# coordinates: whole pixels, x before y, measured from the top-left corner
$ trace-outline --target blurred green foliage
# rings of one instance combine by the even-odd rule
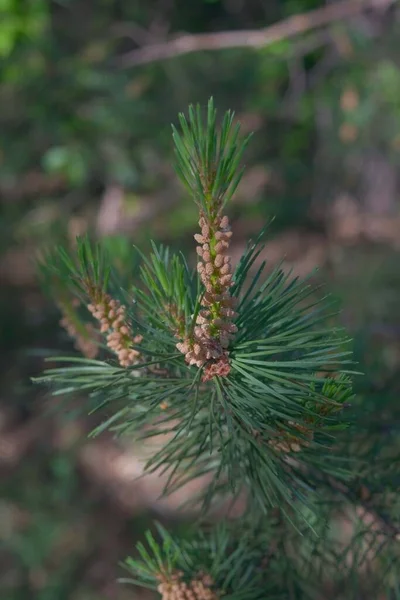
[[[121,518],[117,513],[109,518],[109,509],[100,496],[87,489],[76,467],[76,451],[53,451],[39,444],[33,460],[28,460],[9,478],[6,497],[0,501],[0,554],[1,558],[0,583],[3,597],[7,600],[26,600],[30,598],[40,600],[93,600],[107,600],[111,589],[114,594],[117,584],[111,580],[118,575],[117,561],[123,559],[123,548],[129,547],[129,540],[138,536],[149,519],[141,517],[140,521],[124,519],[124,532],[121,532]],[[134,594],[121,594],[122,599],[133,599]]]
[[[400,159],[399,52],[396,41],[400,28],[395,7],[386,14],[368,13],[358,22],[336,24],[324,31],[316,30],[301,38],[278,42],[257,52],[240,48],[224,51],[202,52],[139,67],[119,68],[119,57],[139,45],[164,40],[165,31],[214,31],[220,29],[256,28],[293,14],[322,6],[323,2],[250,0],[245,6],[238,2],[157,2],[151,3],[111,1],[1,1],[0,45],[2,57],[0,95],[0,126],[2,131],[0,175],[4,188],[15,188],[30,171],[59,177],[66,184],[48,198],[59,203],[66,214],[98,201],[101,190],[111,183],[119,183],[128,191],[143,193],[160,189],[171,174],[167,164],[171,151],[169,123],[176,120],[176,114],[190,102],[203,101],[212,93],[221,112],[229,106],[244,116],[256,114],[257,144],[249,161],[271,168],[279,185],[268,185],[259,202],[260,210],[281,214],[296,223],[304,215],[315,192],[331,195],[329,187],[337,188],[337,176],[346,172],[349,160],[378,145],[397,165]],[[323,156],[323,164],[316,170],[315,162]]]

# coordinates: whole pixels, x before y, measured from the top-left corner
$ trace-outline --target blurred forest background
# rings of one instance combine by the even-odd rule
[[[174,498],[158,503],[159,480],[131,481],[139,471],[135,451],[104,436],[90,442],[85,437],[94,421],[79,414],[79,404],[66,416],[43,390],[31,387],[30,378],[43,370],[45,355],[73,349],[58,323],[60,317],[55,306],[39,291],[32,258],[43,242],[54,243],[89,231],[114,243],[134,243],[148,249],[150,237],[183,249],[193,258],[196,211],[177,182],[174,172],[170,123],[192,102],[204,104],[213,95],[220,114],[228,108],[234,109],[244,131],[256,132],[246,155],[246,173],[231,208],[236,258],[250,236],[256,236],[263,223],[274,217],[264,254],[273,264],[285,256],[286,266],[303,276],[319,265],[318,278],[343,308],[339,318],[353,335],[356,357],[366,375],[355,383],[360,397],[371,413],[384,405],[388,423],[395,418],[400,389],[400,4],[389,0],[190,0],[0,0],[0,329],[0,484],[0,596],[6,600],[127,600],[139,597],[139,592],[117,585],[118,563],[131,550],[154,511],[164,519],[176,519]]]

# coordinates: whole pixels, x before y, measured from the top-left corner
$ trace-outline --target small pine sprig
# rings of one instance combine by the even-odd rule
[[[136,547],[139,556],[135,559],[128,557],[122,565],[131,574],[130,578],[119,579],[121,583],[137,585],[158,591],[163,600],[219,600],[223,598],[230,600],[259,600],[263,583],[266,590],[274,590],[274,584],[267,581],[261,567],[268,550],[265,539],[258,535],[253,525],[240,528],[240,535],[225,522],[217,524],[212,530],[189,531],[185,536],[173,536],[156,522],[157,538],[148,530],[145,534],[145,544],[140,542]]]
[[[367,581],[373,597],[378,597],[382,589],[395,589],[399,565],[398,539],[388,534],[377,521],[360,523],[355,523],[354,535],[347,539],[332,530],[332,510],[349,511],[352,506],[350,499],[332,505],[332,493],[321,487],[319,513],[314,514],[304,507],[305,517],[313,529],[311,536],[305,525],[297,530],[281,518],[280,511],[271,511],[265,516],[256,513],[231,521],[226,520],[210,525],[202,522],[202,529],[195,527],[187,529],[184,535],[169,533],[156,523],[157,535],[146,531],[144,543],[137,543],[137,558],[128,557],[122,565],[131,577],[120,579],[120,583],[139,586],[158,592],[162,598],[201,600],[205,597],[211,600],[285,600],[289,598],[310,599],[324,597],[337,599],[337,594],[324,594],[326,590],[344,589],[348,598],[359,598],[360,578]],[[374,561],[375,570],[371,569],[371,557]],[[192,586],[200,580],[204,585]]]
[[[213,97],[208,101],[206,125],[204,125],[199,105],[189,107],[189,121],[183,113],[179,114],[181,133],[173,126],[173,138],[175,143],[176,165],[177,173],[183,183],[193,197],[199,208],[207,218],[215,218],[217,211],[221,211],[234,194],[242,177],[244,168],[239,169],[243,154],[252,135],[248,135],[244,140],[239,138],[240,124],[234,124],[234,113],[230,110],[226,112],[219,132],[216,123],[217,112],[214,106]]]
[[[233,112],[226,113],[219,135],[216,130],[216,112],[212,99],[208,103],[207,122],[203,125],[199,107],[189,109],[189,122],[182,113],[179,117],[183,135],[173,128],[177,159],[177,170],[182,180],[193,196],[199,208],[199,224],[201,232],[194,236],[198,244],[196,250],[199,257],[197,268],[204,289],[200,302],[202,308],[197,316],[195,326],[188,336],[177,344],[177,348],[183,353],[188,364],[204,368],[203,381],[208,381],[214,377],[226,377],[230,371],[228,347],[237,329],[233,321],[237,314],[234,309],[237,300],[230,295],[230,289],[233,284],[231,258],[228,251],[232,234],[228,217],[222,213],[227,201],[233,194],[241,178],[241,172],[237,173],[237,168],[249,138],[238,143],[239,126],[233,127]]]
[[[350,401],[354,398],[350,378],[344,374],[340,374],[337,378],[329,377],[322,382],[321,394],[324,396],[324,402],[319,402],[314,399],[305,402],[305,406],[311,411],[305,418],[303,424],[291,422],[290,421],[283,427],[275,432],[269,443],[271,447],[278,451],[286,453],[299,452],[303,449],[309,447],[314,438],[314,434],[321,427],[323,431],[328,432],[331,430],[342,430],[348,427],[347,421],[339,422],[336,417],[345,408],[351,407]],[[311,390],[315,392],[317,387],[315,381],[311,386]],[[330,416],[332,419],[332,424],[330,428],[329,421]]]
[[[61,324],[76,341],[77,347],[89,358],[94,358],[97,354],[89,344],[88,335],[95,332],[94,325],[90,322],[85,324],[78,320],[72,309],[72,305],[84,305],[87,310],[98,323],[100,334],[106,334],[106,346],[117,356],[119,364],[124,367],[132,366],[138,362],[140,355],[137,345],[143,340],[141,335],[133,333],[126,306],[107,292],[107,286],[110,275],[110,267],[105,265],[107,261],[104,251],[99,244],[92,246],[87,237],[76,239],[76,256],[71,255],[63,248],[59,247],[45,254],[39,262],[39,267],[42,279],[55,296],[60,298],[58,303],[63,316]],[[67,294],[74,299],[69,304],[65,299]]]
[[[133,334],[131,325],[126,315],[126,306],[106,292],[105,286],[110,273],[109,271],[103,274],[101,267],[104,261],[99,247],[95,246],[97,256],[95,260],[88,239],[78,240],[78,267],[76,283],[81,287],[89,301],[86,308],[100,324],[100,332],[106,335],[107,345],[117,356],[120,366],[127,367],[136,364],[140,355],[139,351],[134,347],[142,341],[142,336]]]
[[[127,367],[136,364],[140,356],[140,352],[131,346],[142,343],[143,336],[139,335],[133,335],[131,327],[126,316],[126,307],[117,300],[112,298],[109,294],[101,293],[91,294],[89,289],[88,293],[91,297],[93,303],[87,304],[87,310],[100,322],[100,333],[106,333],[107,346],[117,355],[120,366]]]

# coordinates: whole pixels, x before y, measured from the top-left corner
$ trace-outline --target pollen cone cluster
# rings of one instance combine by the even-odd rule
[[[162,600],[218,600],[218,596],[212,588],[213,582],[212,578],[208,575],[200,573],[196,578],[187,583],[182,580],[183,573],[179,571],[167,578],[163,577],[161,582],[157,588],[162,597]]]
[[[75,341],[75,348],[81,352],[86,358],[92,359],[96,357],[98,353],[98,346],[95,341],[96,335],[96,331],[94,327],[91,323],[83,324],[78,324],[76,320],[68,308],[64,303],[60,302],[58,306],[63,315],[60,321],[60,324]],[[79,306],[79,301],[72,302],[73,307]]]
[[[230,294],[230,289],[233,284],[231,260],[228,251],[232,234],[227,216],[218,216],[213,219],[208,219],[202,214],[199,221],[201,229],[201,234],[196,234],[194,239],[198,242],[197,251],[199,258],[197,268],[205,290],[201,303],[202,308],[198,314],[192,337],[177,344],[177,348],[183,353],[188,364],[200,367],[206,364],[202,381],[206,381],[215,376],[225,376],[229,374],[230,368],[227,349],[231,339],[238,329],[232,320],[237,316],[234,310],[235,300]]]
[[[313,432],[306,427],[292,422],[287,423],[298,431],[299,431],[302,437],[299,437],[286,431],[281,431],[281,433],[276,435],[276,437],[272,439],[267,443],[276,450],[284,453],[299,452],[304,448],[308,447],[313,438]]]
[[[107,345],[117,356],[121,366],[126,367],[133,365],[137,363],[140,352],[132,348],[132,344],[139,344],[142,340],[142,336],[139,335],[133,336],[130,326],[126,318],[126,307],[105,293],[99,301],[88,305],[88,309],[95,318],[100,322],[101,328],[101,333],[107,333]]]
[[[96,333],[95,329],[92,324],[85,324],[84,327],[87,333],[87,338],[79,332],[74,322],[66,315],[60,320],[60,324],[75,341],[75,348],[81,352],[86,358],[93,359],[98,355],[98,347],[93,340]]]

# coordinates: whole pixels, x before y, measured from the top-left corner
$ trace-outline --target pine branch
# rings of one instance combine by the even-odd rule
[[[377,453],[380,431],[362,430],[360,418],[346,410],[353,402],[352,377],[355,373],[347,334],[331,324],[335,310],[312,283],[312,276],[302,279],[264,262],[253,274],[254,263],[261,253],[267,228],[247,247],[234,270],[230,257],[231,230],[226,210],[242,174],[240,163],[249,138],[242,140],[232,112],[227,111],[219,128],[212,98],[204,120],[200,107],[190,107],[188,117],[179,115],[180,129],[173,128],[178,175],[198,208],[200,232],[194,235],[197,246],[197,270],[192,270],[183,256],[153,243],[149,258],[130,245],[107,241],[105,245],[78,238],[75,251],[59,247],[42,257],[40,271],[44,284],[68,313],[64,324],[75,340],[92,326],[103,341],[98,343],[99,359],[63,356],[50,358],[55,365],[35,381],[49,386],[55,395],[87,397],[87,412],[99,411],[103,420],[91,435],[99,435],[106,430],[129,437],[139,445],[154,443],[144,471],[165,478],[164,494],[170,494],[197,479],[208,482],[187,500],[206,516],[216,503],[245,497],[245,509],[239,522],[224,521],[215,529],[202,524],[202,530],[178,540],[160,528],[158,539],[147,533],[146,544],[138,545],[139,560],[128,559],[125,565],[134,577],[128,581],[159,591],[164,600],[218,600],[222,596],[236,600],[275,598],[314,599],[327,580],[351,582],[384,533],[381,570],[394,571],[397,558],[395,543],[400,534],[391,510],[386,514],[381,488],[396,491],[393,465],[398,458],[396,447]],[[359,515],[364,532],[355,532],[346,548],[333,538],[329,523],[336,508],[366,509],[367,519]],[[369,499],[359,495],[353,487],[361,481],[375,493]]]
[[[185,35],[163,42],[146,45],[127,53],[117,59],[119,68],[127,68],[165,60],[192,53],[204,51],[216,51],[233,48],[251,48],[255,49],[264,48],[283,40],[287,40],[316,29],[329,25],[338,21],[349,19],[361,14],[365,10],[377,8],[381,10],[392,4],[397,0],[356,0],[343,0],[327,5],[304,14],[295,15],[275,24],[260,30],[251,30]]]
[[[133,436],[137,441],[164,434],[167,442],[147,461],[146,470],[169,473],[164,493],[171,493],[194,478],[207,477],[211,482],[199,498],[205,510],[215,498],[247,489],[249,504],[264,512],[266,506],[284,506],[288,518],[302,517],[301,504],[312,505],[314,492],[306,473],[293,464],[312,465],[327,473],[343,475],[347,468],[333,452],[334,431],[347,427],[341,411],[351,392],[351,380],[345,376],[352,364],[345,336],[337,329],[325,329],[326,309],[310,283],[292,278],[278,266],[266,275],[264,263],[251,281],[250,270],[259,252],[264,232],[246,251],[233,272],[229,252],[231,234],[225,207],[238,186],[242,172],[239,165],[249,138],[241,141],[233,113],[228,110],[218,129],[216,111],[210,99],[205,122],[199,106],[189,108],[189,118],[179,115],[181,130],[173,129],[179,176],[199,208],[201,234],[195,234],[199,258],[196,273],[191,272],[183,257],[153,244],[150,259],[132,249],[140,257],[139,282],[128,291],[117,286],[118,275],[102,246],[78,239],[75,256],[61,248],[47,255],[41,271],[79,297],[99,325],[107,346],[116,356],[120,368],[103,361],[84,361],[50,370],[39,380],[56,386],[58,393],[88,393],[92,410],[114,410],[96,432],[109,428],[117,434]],[[123,398],[130,398],[128,405],[123,405]]]

